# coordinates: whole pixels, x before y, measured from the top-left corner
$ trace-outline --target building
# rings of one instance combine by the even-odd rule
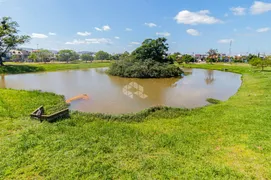
[[[200,62],[201,61],[205,61],[205,60],[207,57],[207,55],[201,54],[195,54],[194,57],[196,61]]]
[[[12,60],[17,61],[23,61],[27,60],[27,59],[31,52],[26,50],[18,50],[12,49],[14,50],[10,50],[7,54],[6,60],[11,60],[12,57],[16,58]]]

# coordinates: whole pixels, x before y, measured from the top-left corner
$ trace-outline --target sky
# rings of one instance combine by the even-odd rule
[[[19,29],[21,34],[26,34],[32,37],[30,43],[23,45],[24,47],[49,49],[53,50],[68,49],[79,51],[95,51],[103,50],[112,53],[120,53],[126,51],[130,52],[139,46],[147,38],[151,38],[166,37],[169,45],[169,52],[178,52],[192,54],[205,53],[211,48],[218,49],[219,52],[229,54],[230,44],[232,54],[262,53],[271,54],[270,39],[271,41],[271,0],[258,1],[246,0],[64,0],[0,0],[0,17],[9,16],[20,25]]]

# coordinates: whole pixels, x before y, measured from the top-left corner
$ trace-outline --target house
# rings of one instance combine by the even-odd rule
[[[26,50],[18,50],[12,49],[14,50],[10,50],[8,54],[7,52],[7,58],[5,59],[12,59],[10,58],[14,57],[16,58],[12,60],[19,61],[23,61],[27,60],[27,59],[31,52]]]

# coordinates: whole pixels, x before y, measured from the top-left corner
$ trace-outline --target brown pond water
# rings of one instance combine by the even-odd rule
[[[105,73],[106,68],[96,68],[98,69],[78,70],[40,73],[13,75],[2,75],[0,79],[0,88],[24,89],[29,90],[37,89],[64,95],[67,99],[82,94],[86,94],[91,98],[88,100],[78,100],[71,103],[70,109],[74,110],[78,110],[86,112],[98,112],[116,114],[120,113],[137,112],[146,108],[157,105],[163,105],[175,107],[195,108],[207,105],[206,98],[213,98],[221,100],[226,100],[236,93],[241,84],[241,75],[233,73],[199,69],[184,69],[190,74],[182,78],[150,79],[134,79],[109,76]]]

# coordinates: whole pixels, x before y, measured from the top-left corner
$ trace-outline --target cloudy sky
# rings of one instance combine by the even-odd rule
[[[0,0],[0,16],[9,16],[20,24],[21,33],[32,36],[31,42],[23,47],[29,47],[36,48],[38,43],[39,48],[55,49],[56,50],[63,49],[84,50],[93,51],[104,50],[113,53],[123,52],[124,50],[131,51],[140,45],[144,39],[148,38],[167,37],[170,48],[170,52],[195,53],[203,53],[207,52],[209,48],[216,48],[221,52],[228,53],[230,44],[232,41],[232,52],[236,54],[249,52],[254,53],[260,52],[265,53],[271,53],[271,48],[270,44],[271,38],[271,0],[262,1],[240,0],[132,0],[20,0]]]

